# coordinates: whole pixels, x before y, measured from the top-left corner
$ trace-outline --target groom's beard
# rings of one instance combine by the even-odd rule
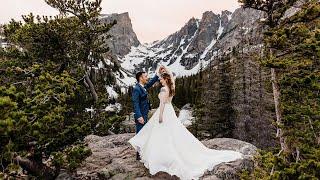
[[[139,82],[140,84],[145,85],[146,84],[148,80],[144,81],[146,82]]]

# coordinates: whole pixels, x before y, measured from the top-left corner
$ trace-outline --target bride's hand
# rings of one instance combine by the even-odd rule
[[[159,69],[159,72],[157,73],[161,74],[167,71],[166,70],[166,69],[162,64]]]

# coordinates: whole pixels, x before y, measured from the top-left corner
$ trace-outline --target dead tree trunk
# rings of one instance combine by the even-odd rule
[[[285,139],[283,135],[283,130],[282,132],[281,126],[283,125],[282,120],[282,116],[280,108],[280,99],[279,101],[280,95],[280,88],[277,79],[277,75],[276,70],[275,68],[271,68],[271,77],[273,92],[275,109],[276,117],[277,128],[277,132],[276,137],[279,138],[281,150],[280,150],[279,154],[284,151],[284,152],[288,152],[288,149],[285,143]]]
[[[33,175],[37,176],[44,179],[53,180],[57,177],[60,171],[60,169],[59,168],[55,169],[53,169],[47,166],[41,162],[38,162],[31,158],[25,158],[18,156],[14,159],[14,161],[17,165],[18,164],[25,170],[29,173]]]
[[[89,76],[91,70],[89,70],[85,75],[84,77],[85,79],[86,84],[89,86],[89,89],[93,97],[95,102],[99,101],[98,100],[98,96],[94,86]]]

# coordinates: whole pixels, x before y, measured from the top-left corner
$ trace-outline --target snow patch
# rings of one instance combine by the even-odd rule
[[[228,17],[228,21],[230,21],[232,19],[232,15],[233,13],[227,16]]]
[[[85,108],[85,111],[88,112],[94,112],[95,111],[92,107],[90,108]]]
[[[206,56],[209,50],[216,44],[217,40],[213,38],[213,39],[209,45],[207,48],[206,46],[206,48],[200,57],[200,59],[204,59]]]
[[[224,29],[222,26],[221,21],[220,19],[220,24],[218,29],[217,31],[218,35],[217,33],[217,38],[213,38],[211,42],[206,48],[202,54],[201,53],[200,59],[204,59],[206,56],[209,50],[211,50],[213,46],[214,46],[221,35]]]
[[[218,33],[217,37],[217,41],[223,32],[224,28],[223,26],[222,28],[221,19],[220,21],[220,25],[217,32]]]
[[[133,78],[133,75],[130,76],[131,73],[127,73],[121,70],[120,71],[120,73],[115,73],[117,74],[115,74],[116,78],[116,84],[120,86],[121,87],[127,87],[136,83],[136,80],[134,76]],[[121,73],[123,77],[120,77],[120,74]]]
[[[182,109],[179,114],[178,120],[179,119],[181,123],[187,127],[191,125],[192,125],[194,118],[192,115],[192,112],[191,111],[186,109]]]
[[[102,61],[99,61],[98,66],[99,69],[104,68],[104,65]]]
[[[189,54],[184,57],[186,58],[193,58],[198,54]]]
[[[178,56],[174,63],[170,65],[170,69],[177,75],[175,76],[182,76],[191,75],[196,73],[198,73],[191,70],[190,72],[190,70],[186,70],[184,66],[182,66],[180,62],[182,57],[183,57],[184,53],[185,55],[191,43],[195,37],[198,32],[199,29],[197,29],[193,35],[189,40],[189,43],[186,48],[182,49],[183,52],[182,52],[180,56]],[[177,52],[180,47],[179,45],[179,48],[176,50]],[[171,56],[170,60],[173,58]],[[168,61],[169,64],[171,62],[169,61]],[[167,66],[169,66],[168,64]]]
[[[114,112],[119,113],[121,111],[122,107],[120,103],[114,103],[116,104],[111,104],[107,106],[104,110],[107,112]]]
[[[5,49],[10,46],[9,45],[9,44],[5,42],[3,43],[1,43],[1,48]]]
[[[108,98],[110,99],[113,98],[115,99],[119,97],[117,96],[119,96],[117,92],[114,91],[113,87],[112,87],[108,85],[106,87],[107,92],[109,96]]]

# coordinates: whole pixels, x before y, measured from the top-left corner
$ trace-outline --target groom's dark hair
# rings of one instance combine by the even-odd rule
[[[139,81],[139,79],[142,74],[147,73],[143,71],[141,71],[136,74],[136,79],[138,83]]]

